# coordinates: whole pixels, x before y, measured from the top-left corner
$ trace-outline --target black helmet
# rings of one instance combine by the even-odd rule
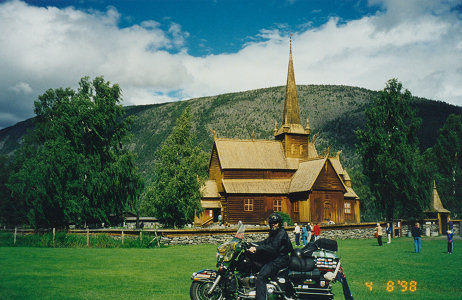
[[[282,228],[282,221],[283,221],[281,216],[280,215],[276,213],[272,213],[269,217],[268,222],[271,228],[272,224],[278,223],[280,228],[281,226]]]

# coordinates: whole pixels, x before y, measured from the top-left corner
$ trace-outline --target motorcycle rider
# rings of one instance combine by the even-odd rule
[[[257,276],[256,285],[256,300],[265,300],[267,296],[267,292],[266,283],[268,278],[275,275],[278,270],[288,266],[289,262],[289,253],[292,252],[293,248],[292,244],[288,235],[282,224],[282,217],[276,213],[272,213],[269,217],[268,221],[270,228],[269,235],[265,240],[258,242],[256,248],[254,245],[248,249],[252,253],[256,253],[257,256],[263,256],[265,263],[262,267]]]

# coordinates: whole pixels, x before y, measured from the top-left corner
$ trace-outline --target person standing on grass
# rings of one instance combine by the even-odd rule
[[[390,224],[391,223],[387,223],[386,231],[388,240],[387,244],[388,242],[388,244],[391,243],[392,227]]]
[[[382,228],[380,224],[381,223],[377,223],[377,227],[375,228],[376,230],[376,235],[379,247],[380,246],[382,246],[382,234],[383,236]]]
[[[411,233],[414,239],[414,243],[415,253],[420,253],[421,251],[421,234],[422,234],[419,223],[415,223],[415,226],[412,228]]]
[[[295,235],[295,240],[296,246],[300,246],[300,234],[301,230],[299,225],[297,223],[293,224],[295,225],[294,231]]]
[[[454,234],[452,230],[448,230],[447,232],[448,248],[448,254],[452,254],[453,252],[453,238]]]
[[[448,230],[452,231],[453,233],[453,223],[450,217],[448,217]]]
[[[306,226],[307,234],[307,243],[311,242],[312,236],[312,229],[311,224],[309,221]]]
[[[305,246],[307,243],[308,233],[307,229],[307,225],[302,225],[302,237],[303,245]]]
[[[319,225],[317,224],[315,224],[313,228],[314,233],[315,237],[315,241],[318,240],[321,233],[321,230]]]

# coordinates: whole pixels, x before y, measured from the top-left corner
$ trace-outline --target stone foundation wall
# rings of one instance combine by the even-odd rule
[[[212,234],[208,235],[188,236],[161,237],[161,242],[165,245],[183,245],[206,244],[214,244],[218,245],[228,241],[233,237],[233,234]],[[375,230],[374,228],[363,228],[359,229],[353,229],[331,230],[323,230],[320,237],[338,240],[343,239],[361,239],[374,238]],[[263,240],[269,235],[266,233],[245,233],[245,240],[248,242],[255,242]],[[295,234],[292,232],[288,232],[292,241],[295,242]],[[300,243],[302,243],[301,238],[300,239]]]
[[[214,234],[181,236],[172,236],[168,237],[164,236],[161,239],[161,243],[165,245],[183,245],[206,244],[214,244],[219,245],[230,240],[233,237],[234,233],[212,233]],[[371,239],[375,238],[375,227],[369,227],[367,228],[353,228],[331,229],[322,229],[321,233],[321,237],[337,240],[350,239]],[[438,236],[438,224],[422,224],[422,235],[427,236],[428,231],[430,236]],[[247,242],[253,242],[260,241],[266,238],[268,234],[266,233],[246,233],[245,238]],[[401,227],[401,236],[406,237],[410,235],[411,224],[403,224]],[[454,229],[455,235],[460,235],[460,222],[454,222]],[[292,230],[288,229],[289,236],[294,243],[295,241],[295,235]],[[383,239],[386,240],[385,226],[382,225],[383,231]],[[302,242],[300,236],[300,244]]]

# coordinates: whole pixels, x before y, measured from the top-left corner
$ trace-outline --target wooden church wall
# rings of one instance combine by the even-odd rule
[[[228,211],[227,215],[229,223],[233,224],[237,223],[241,221],[245,224],[259,224],[261,219],[262,219],[265,211],[265,201],[264,197],[260,196],[248,196],[244,195],[234,196],[228,195],[227,200],[227,207]],[[252,210],[248,211],[244,208],[245,204],[245,200],[252,200]]]
[[[318,223],[326,223],[330,221],[337,223],[345,223],[344,208],[344,188],[333,167],[329,161],[327,161],[313,186],[313,191],[310,197],[311,203],[311,221]]]
[[[319,191],[315,190],[310,196],[311,221],[315,223],[327,223],[330,221],[337,223],[344,223],[344,197],[342,192],[334,191]]]
[[[217,150],[216,152],[215,146],[213,150],[212,149],[212,154],[209,169],[209,179],[214,180],[216,180],[218,189],[219,192],[223,192],[223,187],[221,183],[222,181],[223,176],[219,162],[218,157]]]
[[[355,204],[355,200],[346,200],[344,201],[346,205],[344,207],[344,222],[347,223],[354,223],[356,222],[356,218],[355,213],[356,215]],[[349,203],[349,208],[348,206]],[[350,213],[347,212],[349,211]]]
[[[280,206],[276,205],[280,211],[284,212],[290,215],[291,211],[291,203],[287,196],[277,195],[228,195],[227,200],[227,217],[229,223],[237,223],[239,220],[246,224],[263,224],[271,213],[275,212],[275,203],[280,204]],[[246,200],[250,200],[253,204],[252,210],[248,212],[248,206],[245,207]]]

